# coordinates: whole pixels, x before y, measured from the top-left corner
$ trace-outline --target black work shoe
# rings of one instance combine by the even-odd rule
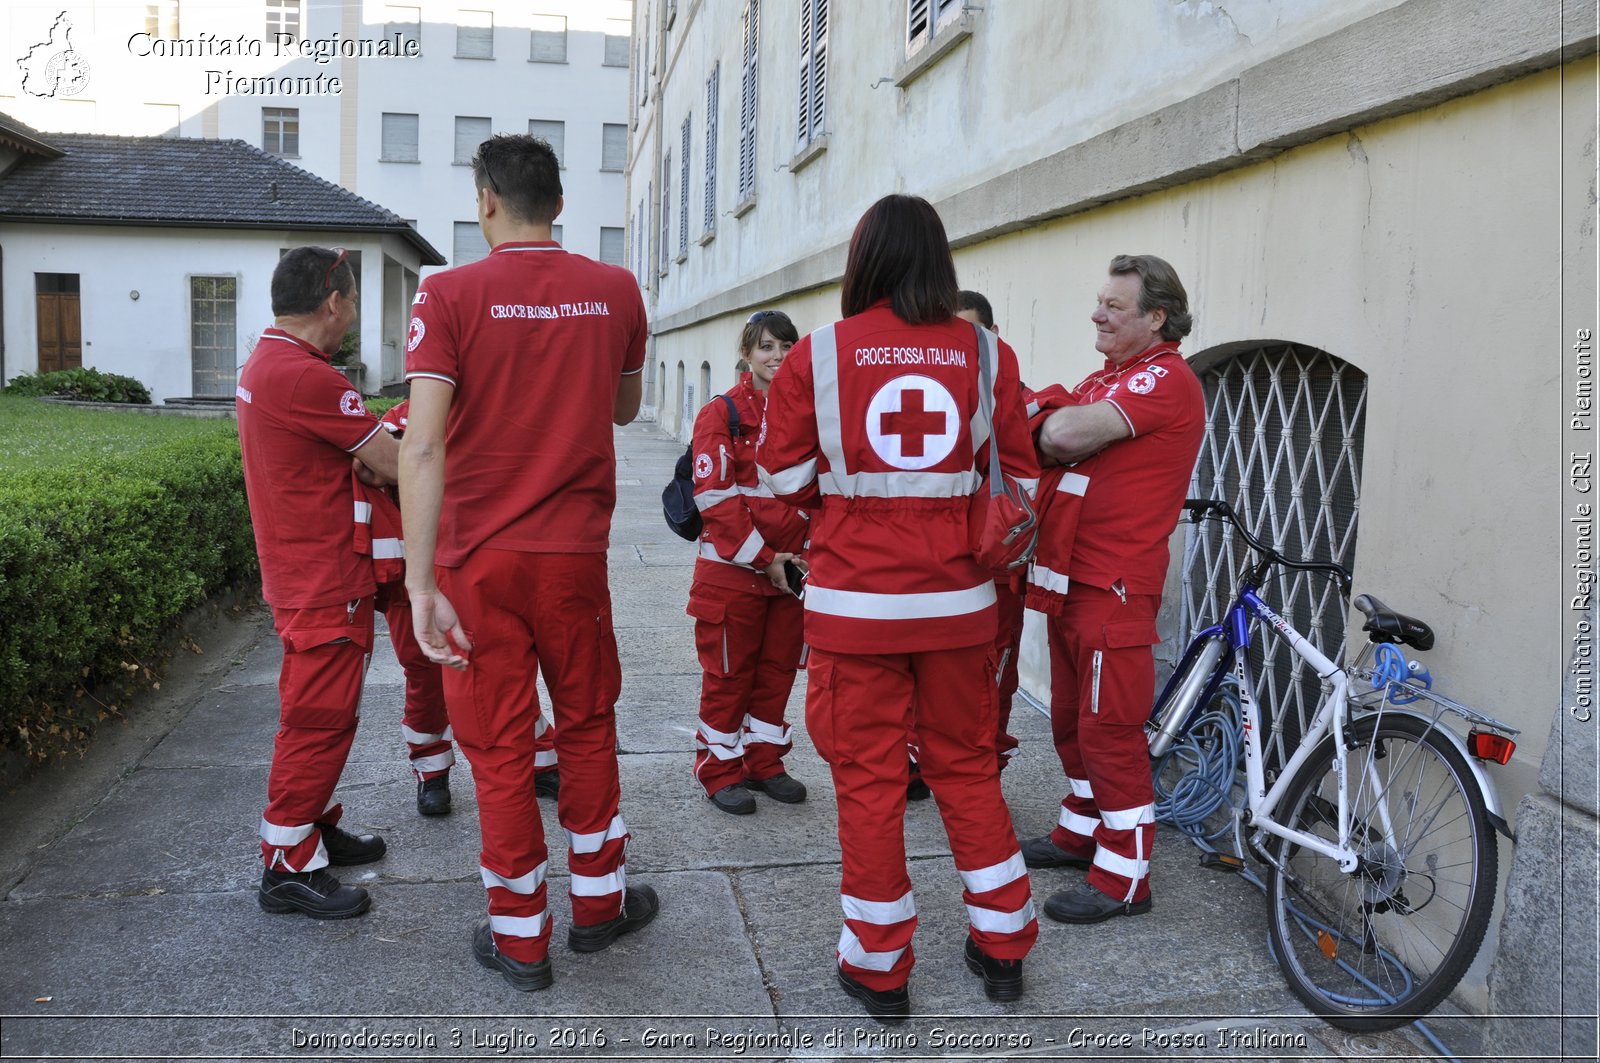
[[[451,810],[452,799],[449,787],[448,772],[424,780],[419,780],[417,795],[417,809],[420,814],[426,816],[436,816],[448,814]]]
[[[907,785],[907,799],[911,801],[920,801],[925,800],[931,796],[931,790],[919,772],[912,772]]]
[[[986,996],[993,1001],[1014,1001],[1022,996],[1022,960],[999,960],[984,953],[970,936],[966,940],[964,952],[965,961],[969,970],[983,977]]]
[[[330,864],[336,866],[351,866],[374,862],[386,854],[386,844],[380,836],[368,834],[357,836],[331,825],[318,823],[322,839]]]
[[[489,919],[484,919],[477,924],[473,938],[473,953],[478,962],[486,968],[499,971],[506,982],[515,989],[525,993],[549,988],[553,983],[552,967],[549,959],[532,962],[519,961],[500,953],[494,940]]]
[[[753,814],[756,810],[756,801],[749,791],[737,784],[731,784],[709,795],[710,801],[721,811],[735,815],[744,815]]]
[[[658,895],[651,886],[628,886],[625,891],[622,914],[603,923],[586,926],[573,925],[569,927],[568,943],[574,952],[593,952],[605,949],[619,936],[639,930],[653,920],[659,911]]]
[[[536,770],[535,777],[535,790],[537,796],[558,799],[561,786],[561,778],[558,767],[548,769]]]
[[[1137,915],[1149,912],[1153,905],[1148,897],[1139,901],[1125,902],[1109,896],[1087,882],[1083,882],[1072,889],[1059,892],[1050,897],[1044,905],[1045,914],[1056,921],[1077,924],[1095,924],[1119,915]]]
[[[840,986],[847,994],[863,1003],[868,1014],[887,1026],[904,1022],[910,1015],[909,991],[905,985],[884,991],[872,990],[845,973],[842,969],[836,968],[837,979]]]
[[[359,887],[341,885],[336,877],[324,869],[307,872],[276,871],[269,869],[264,871],[258,893],[258,902],[264,911],[275,914],[300,912],[314,919],[329,920],[351,918],[366,912],[370,906],[370,897],[366,890]]]
[[[807,789],[803,783],[784,772],[761,780],[747,779],[744,784],[748,789],[766,793],[779,802],[792,804],[804,802],[807,795]]]
[[[1034,839],[1019,839],[1019,846],[1026,866],[1032,868],[1072,867],[1082,870],[1088,870],[1092,863],[1091,859],[1078,856],[1061,849],[1053,843],[1051,836],[1048,834]]]

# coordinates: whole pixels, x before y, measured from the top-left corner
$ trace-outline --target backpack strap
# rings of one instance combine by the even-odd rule
[[[727,408],[729,428],[732,436],[737,437],[743,432],[740,418],[735,403],[726,393],[718,396],[725,404]]]

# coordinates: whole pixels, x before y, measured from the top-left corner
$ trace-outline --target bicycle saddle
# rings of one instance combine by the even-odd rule
[[[1363,630],[1369,633],[1373,642],[1403,643],[1425,652],[1434,646],[1435,636],[1429,625],[1422,621],[1391,610],[1373,596],[1364,593],[1355,598],[1353,604],[1368,618]]]

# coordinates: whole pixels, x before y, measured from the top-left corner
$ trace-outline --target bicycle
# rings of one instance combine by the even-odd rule
[[[1433,691],[1426,670],[1404,657],[1401,645],[1425,652],[1435,641],[1428,624],[1389,609],[1369,594],[1352,602],[1366,617],[1367,643],[1356,660],[1342,667],[1329,659],[1263,601],[1259,592],[1275,566],[1328,574],[1348,601],[1352,576],[1338,563],[1291,559],[1251,533],[1226,501],[1191,499],[1183,506],[1194,523],[1213,517],[1230,523],[1255,552],[1222,622],[1197,632],[1153,707],[1147,730],[1153,758],[1165,755],[1174,741],[1195,728],[1199,740],[1217,746],[1216,718],[1197,724],[1197,711],[1231,683],[1244,734],[1227,740],[1228,757],[1243,756],[1243,807],[1230,800],[1238,763],[1229,760],[1223,797],[1231,807],[1234,855],[1216,853],[1206,863],[1242,871],[1246,852],[1266,865],[1270,947],[1293,993],[1333,1026],[1362,1031],[1392,1029],[1428,1013],[1456,986],[1481,946],[1492,911],[1498,866],[1497,832],[1512,837],[1484,762],[1507,763],[1520,731]],[[1262,756],[1262,716],[1248,657],[1254,621],[1266,624],[1317,672],[1327,694],[1279,773],[1269,780]],[[1441,724],[1447,714],[1468,721],[1466,739]]]

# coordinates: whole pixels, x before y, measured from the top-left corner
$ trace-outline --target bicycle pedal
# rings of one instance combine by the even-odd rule
[[[1201,855],[1199,863],[1202,867],[1231,872],[1238,872],[1244,869],[1244,861],[1235,855],[1218,852],[1208,852]]]

